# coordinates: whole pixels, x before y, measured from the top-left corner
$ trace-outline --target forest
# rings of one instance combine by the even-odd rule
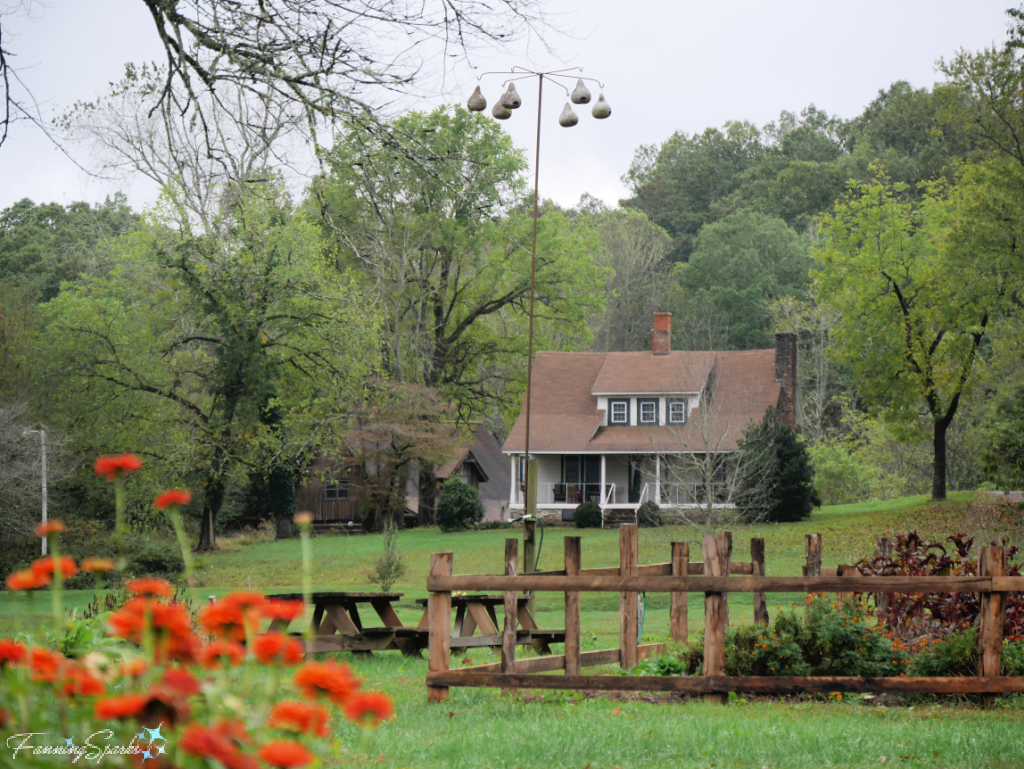
[[[289,521],[295,513],[295,486],[318,455],[353,456],[369,481],[363,507],[372,515],[400,508],[410,467],[438,463],[452,451],[451,422],[483,421],[500,442],[518,414],[525,388],[532,204],[527,157],[491,118],[454,105],[385,120],[348,120],[319,154],[319,172],[298,195],[282,179],[281,145],[304,129],[314,95],[291,100],[228,78],[215,98],[190,94],[200,118],[173,120],[143,105],[169,81],[166,69],[134,66],[103,97],[68,110],[61,127],[110,168],[141,174],[162,185],[157,205],[137,212],[118,194],[97,205],[20,202],[0,212],[0,539],[28,543],[39,502],[39,425],[47,432],[51,514],[110,524],[109,490],[92,476],[91,457],[131,450],[146,464],[127,487],[129,528],[137,535],[166,526],[147,505],[157,489],[185,485],[197,493],[186,511],[203,547],[213,546],[217,531],[261,521]],[[1024,13],[1012,10],[1008,39],[988,50],[958,52],[940,63],[941,80],[929,89],[893,82],[850,120],[808,106],[760,127],[742,119],[637,148],[623,176],[630,195],[614,204],[586,195],[571,209],[542,200],[539,220],[535,350],[648,350],[653,312],[673,313],[674,349],[763,349],[779,331],[796,332],[800,346],[802,429],[823,503],[834,504],[965,489],[1018,489],[1024,469],[1024,386],[1021,376],[1024,197]]]

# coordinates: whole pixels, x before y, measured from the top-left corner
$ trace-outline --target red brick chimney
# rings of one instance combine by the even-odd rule
[[[775,380],[781,384],[778,408],[781,421],[793,427],[797,427],[800,423],[800,409],[798,395],[797,353],[797,341],[796,334],[791,332],[783,332],[775,334]]]
[[[671,351],[671,313],[654,313],[654,327],[652,337],[652,351],[654,356],[668,355]]]

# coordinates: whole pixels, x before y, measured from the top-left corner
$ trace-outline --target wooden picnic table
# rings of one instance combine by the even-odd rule
[[[311,595],[314,610],[311,626],[315,635],[312,644],[307,643],[306,653],[347,651],[368,655],[375,651],[396,649],[413,656],[428,645],[428,632],[424,629],[405,627],[397,615],[392,604],[405,593],[319,592]],[[382,627],[368,627],[363,625],[359,606],[370,605],[382,622]],[[268,597],[281,600],[303,600],[303,594],[276,594]],[[288,621],[275,621],[270,628],[287,632]],[[300,638],[302,633],[291,633]]]
[[[494,607],[504,605],[504,597],[500,595],[453,595],[451,601],[456,613],[454,632],[450,639],[450,649],[481,647],[502,647],[502,632],[499,627]],[[517,596],[517,617],[522,630],[517,631],[517,645],[532,645],[539,654],[551,654],[550,643],[565,643],[565,630],[541,630],[529,608],[530,596]],[[424,613],[418,627],[424,630],[428,629],[427,599],[417,599],[416,603],[424,607]],[[473,635],[479,629],[481,636]]]

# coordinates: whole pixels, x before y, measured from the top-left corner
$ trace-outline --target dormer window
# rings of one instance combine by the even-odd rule
[[[687,420],[687,401],[682,399],[670,400],[668,404],[668,423],[671,425],[679,425],[684,424]]]
[[[659,404],[658,399],[638,399],[638,423],[642,425],[654,425],[658,424],[658,408]]]
[[[619,400],[609,400],[609,425],[628,425],[630,422],[629,407],[629,399],[621,399]]]

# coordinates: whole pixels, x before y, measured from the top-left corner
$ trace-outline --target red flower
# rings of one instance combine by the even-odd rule
[[[198,660],[204,668],[212,670],[220,669],[225,663],[228,667],[241,665],[245,658],[245,648],[237,642],[225,641],[213,641],[199,651]]]
[[[57,519],[37,524],[35,528],[35,535],[38,537],[44,537],[52,533],[60,533],[65,531],[65,525],[61,520]]]
[[[18,664],[24,659],[26,652],[26,647],[22,644],[8,638],[0,638],[0,668],[8,664]]]
[[[178,743],[179,747],[186,753],[203,758],[212,758],[230,769],[255,769],[259,766],[253,757],[240,751],[240,745],[248,742],[245,726],[239,722],[225,721],[212,728],[194,723],[185,729]]]
[[[298,600],[291,601],[287,600],[271,600],[261,608],[261,612],[264,618],[289,622],[293,621],[302,615],[305,609],[304,601]]]
[[[254,655],[259,662],[266,665],[277,665],[292,666],[301,663],[304,657],[304,649],[302,643],[295,639],[289,637],[278,631],[272,631],[255,637],[252,646]]]
[[[110,697],[97,701],[94,707],[95,716],[100,719],[124,719],[136,717],[145,705],[148,698],[142,694],[133,693]]]
[[[174,592],[172,586],[164,580],[156,578],[145,578],[133,580],[128,582],[126,588],[128,592],[134,595],[142,595],[168,599],[172,597]]]
[[[32,572],[38,576],[49,575],[53,575],[57,567],[57,564],[52,556],[46,556],[33,562],[31,568]],[[62,576],[65,579],[73,575],[77,572],[77,568],[73,559],[68,556],[60,556],[59,563]]]
[[[97,458],[94,465],[97,477],[103,477],[108,481],[114,481],[139,469],[142,464],[140,458],[128,453],[118,455],[107,455]]]
[[[162,680],[162,684],[167,690],[178,694],[184,697],[192,696],[199,693],[201,687],[199,681],[193,677],[187,669],[181,668],[170,668],[165,673]]]
[[[79,567],[84,571],[95,572],[109,572],[115,570],[115,562],[110,559],[94,557],[84,558]]]
[[[40,647],[32,647],[29,651],[29,666],[32,672],[32,680],[37,681],[45,681],[54,682],[58,680],[66,661],[62,655]]]
[[[187,490],[174,489],[170,489],[157,496],[154,501],[154,506],[159,510],[164,510],[172,506],[183,506],[188,504],[191,500],[191,495]]]
[[[50,580],[49,576],[45,574],[38,574],[30,570],[22,570],[11,574],[6,580],[6,585],[11,591],[30,590],[38,589],[49,584]]]
[[[328,711],[323,706],[310,704],[299,701],[283,701],[274,705],[270,713],[268,725],[272,728],[309,734],[325,738],[330,737],[329,718]]]
[[[144,659],[137,658],[124,661],[122,665],[121,674],[127,677],[140,677],[145,674],[148,668],[148,664]]]
[[[266,763],[281,769],[294,769],[308,765],[315,760],[315,755],[302,745],[296,742],[284,740],[267,742],[259,748],[258,755]]]
[[[349,698],[344,710],[346,717],[351,721],[361,726],[366,725],[378,726],[381,721],[390,719],[393,714],[393,703],[387,695],[379,692],[357,692]]]
[[[145,724],[157,724],[166,721],[171,728],[175,728],[178,724],[188,721],[190,714],[190,707],[180,692],[158,685],[151,688],[145,696],[145,701],[137,716],[140,723]]]
[[[244,641],[248,633],[255,633],[258,625],[258,614],[267,603],[266,597],[257,593],[237,592],[201,607],[198,616],[198,624],[210,635],[227,640]]]
[[[324,663],[307,662],[296,671],[293,680],[300,693],[308,699],[315,699],[322,694],[338,705],[343,705],[352,694],[358,689],[359,683],[347,665],[339,665],[330,660]]]
[[[136,597],[128,601],[123,608],[111,614],[108,623],[113,634],[142,646],[147,619],[156,636],[155,653],[157,661],[177,660],[183,662],[192,662],[201,644],[191,629],[191,616],[180,603],[166,603],[149,598]]]
[[[61,689],[65,696],[100,696],[106,693],[106,687],[102,682],[85,669],[75,667],[70,669],[65,673],[65,677],[61,682]]]

